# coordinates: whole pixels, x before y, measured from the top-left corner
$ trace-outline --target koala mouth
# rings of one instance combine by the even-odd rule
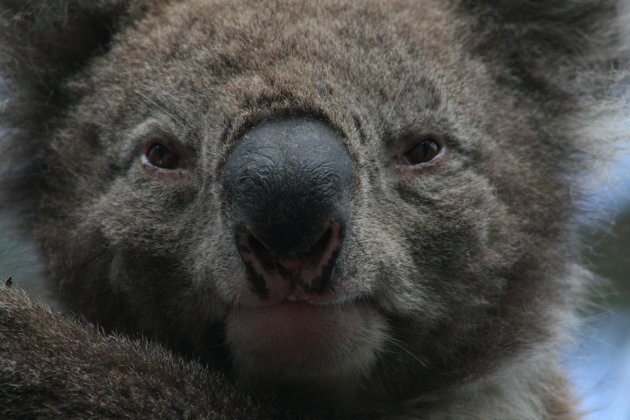
[[[226,322],[226,337],[236,374],[253,385],[259,380],[263,384],[269,385],[288,386],[310,383],[319,383],[325,388],[341,383],[356,384],[366,376],[375,362],[376,355],[385,340],[385,320],[369,308],[355,300],[335,305],[315,305],[299,301],[293,302],[288,299],[276,305],[256,308],[239,308],[229,313]]]
[[[315,376],[326,382],[325,378],[354,377],[373,362],[375,344],[380,345],[383,321],[356,296],[335,291],[332,286],[334,266],[342,246],[343,226],[339,222],[330,221],[325,223],[316,238],[306,251],[290,257],[281,257],[263,242],[253,230],[244,230],[237,236],[242,258],[249,271],[248,284],[254,293],[241,289],[238,304],[228,313],[226,321],[226,336],[237,370],[250,381],[252,377],[275,378],[284,381],[287,377],[296,378],[296,382]]]

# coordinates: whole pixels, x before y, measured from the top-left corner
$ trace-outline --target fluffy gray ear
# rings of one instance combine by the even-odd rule
[[[90,57],[106,47],[115,29],[117,19],[126,11],[129,0],[0,0],[0,59],[4,78],[9,83],[13,96],[17,93],[29,95],[31,103],[40,103],[39,98],[46,98],[47,103],[54,106],[56,88],[62,80],[81,68]]]
[[[531,91],[549,92],[556,95],[562,91],[588,88],[565,82],[579,79],[582,72],[589,72],[590,85],[607,85],[606,80],[621,67],[628,67],[628,36],[630,25],[628,13],[629,0],[490,0],[484,1],[464,0],[463,4],[468,13],[472,12],[478,19],[481,36],[476,46],[476,50],[494,62],[503,62],[509,69],[503,77],[517,83]],[[602,77],[597,81],[592,78],[597,72]]]
[[[0,126],[7,131],[0,140],[0,175],[3,179],[3,189],[0,193],[0,209],[5,207],[25,214],[34,208],[25,202],[31,201],[45,181],[45,169],[39,158],[47,153],[47,128],[49,120],[63,112],[68,101],[59,88],[63,81],[80,70],[94,55],[106,50],[120,20],[127,14],[131,3],[140,5],[141,1],[123,0],[0,0],[0,60],[2,109],[0,115]]]

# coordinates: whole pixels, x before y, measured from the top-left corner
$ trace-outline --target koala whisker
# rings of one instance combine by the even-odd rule
[[[407,348],[397,339],[393,337],[387,335],[386,340],[386,341],[406,353],[413,359],[419,363],[423,368],[428,368],[428,366],[426,362],[421,359],[411,351]]]
[[[188,124],[182,119],[149,97],[136,89],[133,91],[147,102],[166,114],[171,117],[175,121],[185,128],[191,128],[189,124]]]

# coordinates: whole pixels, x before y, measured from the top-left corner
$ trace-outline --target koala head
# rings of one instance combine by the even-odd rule
[[[575,126],[620,71],[621,54],[615,37],[617,1],[421,1],[280,0],[19,1],[3,1],[2,64],[11,100],[5,111],[9,157],[5,178],[6,201],[18,206],[46,261],[50,281],[67,307],[106,327],[154,337],[181,352],[232,372],[237,381],[256,390],[272,389],[299,401],[326,401],[343,406],[375,407],[442,393],[536,354],[556,354],[556,340],[581,296],[584,280],[577,275],[572,174],[582,167],[586,141]]]

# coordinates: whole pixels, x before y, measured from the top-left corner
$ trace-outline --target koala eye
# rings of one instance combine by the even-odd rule
[[[416,144],[403,155],[406,163],[410,165],[416,165],[429,162],[435,159],[439,155],[442,148],[441,142],[437,138],[427,137]]]
[[[160,143],[155,143],[149,147],[145,154],[145,158],[147,163],[153,166],[161,169],[172,170],[179,168],[179,156],[173,152],[170,148]]]

